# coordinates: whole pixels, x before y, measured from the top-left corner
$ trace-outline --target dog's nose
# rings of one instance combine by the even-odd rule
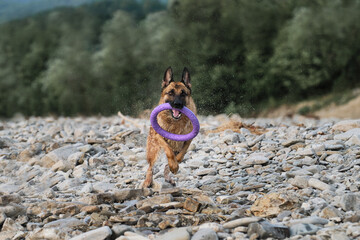
[[[182,109],[184,106],[183,102],[179,99],[175,99],[171,105],[173,108]]]

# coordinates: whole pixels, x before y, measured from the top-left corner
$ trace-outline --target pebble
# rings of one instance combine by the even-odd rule
[[[163,171],[167,156],[160,155],[154,167],[154,188],[141,189],[148,166],[145,147],[149,120],[132,118],[142,129],[116,116],[76,118],[31,117],[27,119],[9,120],[0,120],[0,227],[0,239],[118,239],[122,240],[169,239],[250,239],[271,237],[280,239],[291,235],[290,239],[355,239],[360,237],[360,196],[358,192],[360,188],[360,120],[312,119],[296,116],[289,118],[267,119],[231,119],[234,121],[242,121],[241,126],[251,126],[217,132],[218,127],[230,120],[226,115],[199,117],[203,129],[193,141],[180,166],[177,174],[170,174],[176,183],[176,188],[165,181]]]

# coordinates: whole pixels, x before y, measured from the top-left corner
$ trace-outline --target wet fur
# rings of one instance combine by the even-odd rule
[[[165,167],[164,172],[164,177],[166,181],[174,185],[176,185],[170,176],[170,171],[175,174],[178,172],[178,164],[182,161],[187,150],[192,140],[190,140],[183,142],[170,140],[163,137],[156,133],[154,129],[151,126],[150,129],[147,141],[147,160],[149,165],[143,187],[151,187],[153,180],[153,167],[161,151],[163,149],[168,159],[168,163]],[[191,95],[191,90],[190,75],[187,69],[185,67],[184,69],[181,82],[175,82],[173,79],[172,69],[169,67],[165,72],[162,87],[161,95],[159,105],[168,102],[173,106],[173,104],[180,101],[196,115],[196,107]],[[191,132],[193,128],[190,120],[183,114],[180,119],[174,119],[169,109],[158,113],[157,119],[160,126],[166,131],[177,134],[187,134]]]

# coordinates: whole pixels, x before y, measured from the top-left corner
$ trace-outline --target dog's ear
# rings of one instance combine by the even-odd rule
[[[173,72],[171,67],[168,67],[165,72],[164,75],[164,77],[162,83],[162,88],[164,88],[170,84],[170,83],[174,81],[173,76]]]
[[[190,89],[191,89],[190,74],[187,68],[185,67],[182,74],[182,78],[181,82],[182,82]]]

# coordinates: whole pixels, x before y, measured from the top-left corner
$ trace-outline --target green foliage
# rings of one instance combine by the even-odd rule
[[[174,67],[175,80],[179,80],[183,66],[190,68],[194,97],[200,113],[209,114],[225,112],[249,115],[265,107],[273,107],[279,103],[299,100],[334,91],[340,91],[357,86],[360,73],[360,0],[307,0],[303,1],[263,0],[255,1],[241,0],[169,1],[167,8],[158,0],[103,0],[75,8],[60,8],[21,20],[0,24],[0,116],[10,116],[19,111],[27,115],[42,115],[51,113],[65,115],[86,114],[113,114],[119,110],[126,114],[136,114],[147,108],[152,108],[158,101],[163,71],[169,66]],[[307,108],[300,111],[307,112]]]

